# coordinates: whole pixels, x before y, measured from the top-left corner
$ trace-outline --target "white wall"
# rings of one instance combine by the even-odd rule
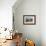
[[[41,23],[41,34],[42,42],[42,46],[46,46],[46,0],[42,0],[41,3],[41,21],[40,19]]]
[[[40,45],[41,43],[41,36],[40,23],[40,17],[41,13],[40,15],[41,11],[41,1],[39,0],[22,0],[23,1],[22,2],[21,1],[21,0],[19,1],[18,2],[21,2],[21,3],[16,3],[13,7],[14,16],[15,22],[15,27],[18,31],[23,33],[25,38],[28,37],[26,38],[31,39],[35,41],[36,45],[37,46],[42,46]],[[36,25],[24,25],[23,22],[23,15],[36,15]],[[17,5],[17,6],[16,7],[16,5]]]
[[[12,7],[16,0],[0,0],[0,27],[6,27],[10,29],[12,28]]]
[[[22,0],[22,3],[21,0],[20,1],[18,0],[17,4],[16,2],[15,5],[13,7],[13,11],[14,15],[15,19],[14,17],[15,21],[15,29],[19,31],[17,32],[22,32],[23,33],[25,38],[28,37],[26,38],[31,39],[35,41],[36,45],[37,46],[41,46],[42,43],[42,46],[46,46],[45,42],[46,43],[45,39],[46,41],[45,37],[46,38],[45,34],[46,36],[46,30],[45,32],[46,28],[45,30],[46,25],[45,27],[46,22],[45,19],[46,21],[45,16],[46,18],[46,14],[45,11],[46,13],[46,8],[45,3],[46,5],[45,1],[46,2],[45,0]],[[36,25],[24,25],[23,22],[23,15],[31,15],[34,14],[36,15]],[[19,3],[18,4],[18,2],[19,2]],[[43,32],[43,30],[44,30],[44,31]],[[44,38],[43,39],[43,37],[44,37]]]

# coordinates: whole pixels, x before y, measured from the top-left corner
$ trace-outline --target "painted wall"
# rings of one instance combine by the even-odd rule
[[[41,11],[41,1],[39,0],[19,0],[21,1],[18,0],[18,3],[17,1],[13,7],[14,21],[15,19],[14,25],[15,23],[15,30],[18,30],[18,32],[22,32],[23,33],[23,37],[26,39],[27,37],[27,39],[31,39],[35,41],[36,45],[37,46],[41,46],[41,34],[40,23],[40,19],[41,13],[40,15]],[[24,25],[23,22],[23,15],[36,15],[36,25]]]
[[[40,23],[41,27],[41,36],[42,40],[41,38],[42,42],[42,46],[46,46],[46,0],[42,0],[41,3],[41,18],[40,16],[41,20],[40,18],[41,23],[40,21],[41,25]]]
[[[33,39],[36,42],[37,46],[46,46],[46,0],[42,0],[40,1],[40,0],[25,0],[25,1],[24,0],[23,1],[22,0],[19,1],[19,0],[18,0],[18,2],[15,3],[13,7],[13,13],[14,13],[14,16],[15,18],[14,19],[15,19],[15,22],[14,23],[15,23],[15,29],[18,30],[18,32],[22,32],[24,35],[25,38],[27,37],[28,39]],[[36,25],[25,25],[23,24],[23,15],[26,15],[27,14],[27,15],[34,14],[36,15],[36,19],[37,21],[36,21]],[[41,43],[42,45],[40,45]],[[22,1],[22,2],[21,1]]]

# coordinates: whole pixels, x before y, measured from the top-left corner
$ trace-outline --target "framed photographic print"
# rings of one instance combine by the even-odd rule
[[[24,15],[23,18],[23,24],[26,25],[35,25],[36,23],[36,15]]]

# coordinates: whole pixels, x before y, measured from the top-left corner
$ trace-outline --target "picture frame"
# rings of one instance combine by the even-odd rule
[[[23,18],[23,24],[26,25],[35,25],[36,23],[36,15],[24,15]]]

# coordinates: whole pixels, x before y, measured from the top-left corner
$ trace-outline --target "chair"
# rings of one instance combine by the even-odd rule
[[[22,33],[15,33],[15,40],[16,46],[21,46],[22,44]]]

